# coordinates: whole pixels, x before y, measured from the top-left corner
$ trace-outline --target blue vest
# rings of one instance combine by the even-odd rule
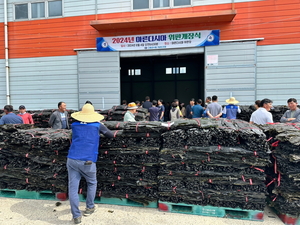
[[[98,150],[100,138],[99,134],[100,128],[100,123],[97,122],[93,123],[88,123],[74,122],[72,125],[72,143],[67,157],[72,159],[86,161],[91,161],[96,162],[98,157]]]
[[[238,111],[238,106],[230,104],[226,106],[226,118],[229,119],[236,119],[236,118]]]

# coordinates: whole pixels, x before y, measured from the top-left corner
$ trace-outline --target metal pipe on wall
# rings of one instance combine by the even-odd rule
[[[6,85],[6,101],[9,106],[10,102],[10,86],[9,65],[9,57],[8,50],[9,52],[8,45],[8,24],[7,19],[8,21],[7,8],[7,0],[4,0],[4,27],[5,51],[5,61]]]

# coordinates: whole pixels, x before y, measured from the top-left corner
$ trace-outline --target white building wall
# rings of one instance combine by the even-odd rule
[[[222,43],[218,46],[211,46],[205,47],[205,58],[211,55],[218,56],[218,61],[217,65],[211,65],[206,59],[205,76],[205,95],[210,96],[217,95],[220,104],[226,104],[225,100],[232,96],[236,98],[240,103],[242,105],[247,105],[252,104],[255,100],[255,90],[256,68],[256,41],[250,41],[246,42],[242,42]]]
[[[5,65],[5,61],[4,59],[0,59],[0,108],[2,109],[6,103],[6,82]]]
[[[97,8],[98,14],[116,13],[123,12],[128,12],[132,11],[132,0],[67,0],[63,0],[63,16],[66,17],[78,16],[89,15],[94,15]],[[196,6],[211,5],[221,4],[232,3],[232,0],[192,0],[192,6]],[[40,2],[44,0],[8,0],[8,21],[14,21],[13,6],[14,4],[19,3],[36,2]],[[0,1],[0,22],[4,22],[4,5],[3,1]],[[259,0],[235,0],[234,3],[244,2],[261,1]],[[96,1],[98,3],[96,9]]]
[[[283,45],[275,45],[257,46],[257,99],[269,98],[274,101],[273,105],[283,105],[287,104],[287,99],[291,98],[295,98],[300,102],[300,93],[299,89],[300,83],[300,44],[285,44]]]
[[[53,109],[57,108],[57,103],[61,101],[65,101],[68,109],[78,109],[78,92],[77,59],[77,55],[73,56],[50,57],[28,58],[10,59],[10,78],[11,104],[16,107],[22,104],[26,106],[27,109]]]

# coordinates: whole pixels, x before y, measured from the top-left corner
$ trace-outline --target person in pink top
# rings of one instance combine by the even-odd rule
[[[21,112],[17,115],[21,117],[22,117],[24,125],[25,124],[34,124],[33,118],[32,118],[31,114],[26,112],[26,109],[24,105],[20,105],[19,108],[19,112]]]

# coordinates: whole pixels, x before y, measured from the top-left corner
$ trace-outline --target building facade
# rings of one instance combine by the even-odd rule
[[[203,98],[213,95],[218,95],[220,104],[225,104],[225,99],[234,96],[243,104],[252,104],[256,99],[271,98],[275,105],[286,104],[286,100],[291,97],[300,99],[298,87],[300,83],[300,42],[297,37],[300,31],[300,2],[296,0],[120,0],[5,0],[0,6],[0,105],[11,104],[16,107],[23,104],[29,109],[56,108],[58,101],[66,101],[68,109],[78,109],[87,100],[92,101],[97,109],[107,109],[120,103],[123,98],[128,101],[143,100],[147,94],[152,99],[162,98],[166,101],[171,101],[175,98],[187,103],[190,98]],[[218,30],[220,34],[220,44],[212,46],[190,46],[177,48],[116,51],[96,51],[96,39],[100,37],[126,37],[156,35],[168,33],[207,31],[207,30]]]

